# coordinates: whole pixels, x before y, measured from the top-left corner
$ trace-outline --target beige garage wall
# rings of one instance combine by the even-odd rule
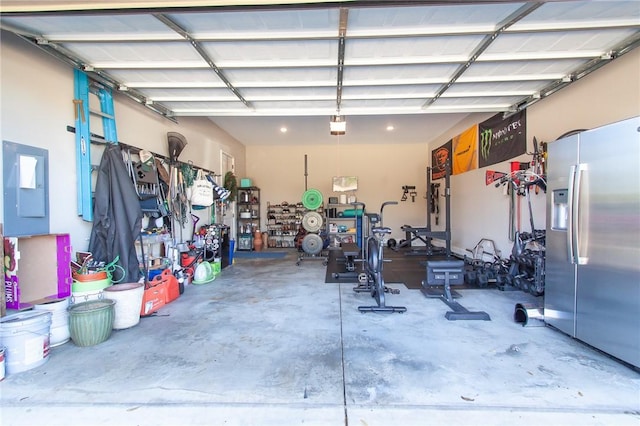
[[[338,137],[335,138],[323,146],[265,146],[247,148],[247,174],[261,190],[263,203],[262,208],[264,219],[266,210],[266,203],[300,202],[305,191],[304,158],[307,154],[308,189],[316,189],[322,192],[326,204],[328,197],[340,195],[332,192],[332,177],[337,175],[346,176],[357,176],[359,180],[359,188],[355,193],[358,200],[365,203],[367,211],[379,211],[382,203],[386,201],[398,201],[400,205],[387,207],[384,212],[384,224],[394,230],[393,238],[401,237],[399,229],[402,224],[409,223],[426,224],[426,202],[424,198],[426,191],[426,171],[428,154],[425,144],[385,145],[340,145]],[[414,203],[410,199],[401,203],[402,185],[414,185],[418,194]],[[266,224],[263,219],[262,229],[266,229]]]
[[[86,250],[92,224],[77,217],[75,154],[75,135],[66,130],[66,126],[74,126],[73,92],[74,88],[72,68],[22,40],[10,33],[3,32],[0,42],[1,92],[0,137],[5,140],[46,149],[49,153],[50,203],[50,233],[70,233],[73,250]],[[122,142],[164,155],[168,155],[167,132],[174,131],[183,134],[188,142],[179,159],[183,161],[192,161],[195,165],[220,173],[220,152],[224,151],[234,156],[238,173],[245,173],[245,150],[243,145],[231,137],[206,118],[180,118],[177,124],[158,115],[120,94],[114,94],[114,102],[118,139]],[[102,134],[101,126],[94,126],[96,120],[91,121],[91,132]],[[0,212],[3,216],[4,201],[0,196]],[[99,164],[98,155],[92,163]],[[191,231],[191,222],[185,228]]]

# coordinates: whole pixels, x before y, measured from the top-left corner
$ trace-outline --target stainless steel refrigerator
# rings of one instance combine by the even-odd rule
[[[569,136],[548,144],[547,181],[546,274],[544,302],[544,318],[547,323],[568,334],[629,364],[640,367],[640,116]]]

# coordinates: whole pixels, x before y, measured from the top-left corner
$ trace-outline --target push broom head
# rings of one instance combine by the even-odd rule
[[[167,135],[168,139],[169,157],[171,163],[176,163],[180,154],[184,148],[187,144],[185,137],[179,133],[175,132],[168,132]]]

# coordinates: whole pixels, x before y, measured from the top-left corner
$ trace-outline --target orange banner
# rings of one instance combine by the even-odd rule
[[[463,173],[478,168],[477,146],[478,144],[478,125],[474,125],[459,135],[455,136],[452,140],[453,146],[453,165],[452,174],[454,175]]]

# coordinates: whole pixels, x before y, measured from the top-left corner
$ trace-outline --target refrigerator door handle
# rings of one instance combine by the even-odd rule
[[[577,166],[573,164],[570,168],[568,183],[569,183],[567,204],[568,208],[567,217],[567,230],[566,235],[567,241],[568,259],[571,264],[576,264],[576,248],[574,244],[575,240],[574,235],[575,231],[574,226],[574,220],[575,218],[574,213],[576,210],[574,200],[575,202],[575,189],[576,172]]]
[[[580,243],[581,239],[587,237],[583,235],[582,236],[580,231],[581,227],[580,221],[581,211],[581,186],[583,178],[583,173],[588,170],[587,164],[578,164],[575,170],[575,174],[574,179],[575,179],[574,188],[575,192],[573,198],[572,214],[573,216],[572,220],[573,232],[572,230],[573,238],[573,251],[575,258],[575,264],[583,265],[588,263],[588,257],[580,256]]]

